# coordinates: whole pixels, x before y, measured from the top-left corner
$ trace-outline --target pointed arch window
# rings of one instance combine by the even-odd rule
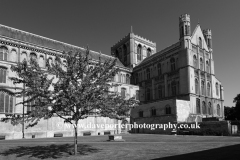
[[[170,60],[171,64],[171,71],[174,71],[176,67],[175,64],[175,58],[171,58]]]
[[[212,95],[210,94],[211,88],[209,81],[207,84],[207,96],[208,96]]]
[[[209,73],[210,73],[210,68],[209,61],[206,61],[206,72]]]
[[[198,40],[199,48],[203,49],[202,48],[203,46],[202,45],[202,40],[200,36]]]
[[[129,84],[130,84],[130,77],[128,73],[126,76],[126,83]]]
[[[201,114],[200,105],[200,99],[198,97],[196,100],[196,110],[197,114]]]
[[[203,114],[207,114],[207,110],[205,101],[202,101],[202,112]]]
[[[204,70],[203,59],[201,57],[200,59],[200,68],[203,72]]]
[[[137,47],[137,60],[140,61],[141,61],[142,53],[142,46],[139,44]]]
[[[7,61],[8,59],[8,48],[4,46],[1,46],[0,49],[0,61]]]
[[[42,54],[39,59],[39,66],[43,68],[44,68],[45,64],[44,63],[44,56]]]
[[[212,109],[211,102],[209,102],[208,105],[208,114],[211,115],[212,113]]]
[[[147,57],[151,56],[151,49],[149,47],[147,50]]]
[[[122,98],[126,98],[126,88],[121,88],[121,94]]]
[[[203,81],[201,81],[201,89],[202,95],[205,95],[205,82]]]
[[[216,84],[216,94],[218,97],[219,93],[219,87],[217,82]]]
[[[198,94],[199,94],[199,86],[198,79],[195,79],[195,93]]]
[[[198,68],[197,58],[195,54],[193,57],[193,64],[195,68]]]
[[[221,114],[220,110],[220,106],[221,105],[217,104],[217,115],[220,116]]]
[[[37,60],[37,55],[34,53],[30,53],[30,58]]]
[[[22,52],[21,55],[21,59],[20,57],[22,63],[24,60],[27,61],[27,53],[26,52]]]
[[[9,57],[9,61],[13,62],[17,62],[17,53],[15,49],[13,49],[10,54]]]

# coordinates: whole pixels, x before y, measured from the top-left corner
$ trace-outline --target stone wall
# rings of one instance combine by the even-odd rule
[[[74,135],[74,130],[72,125],[68,123],[64,123],[64,120],[58,117],[52,117],[51,119],[45,120],[42,119],[36,126],[25,129],[25,138],[32,138],[33,135],[35,135],[35,138],[41,138],[54,137],[54,134],[63,134],[63,137],[70,137]],[[121,129],[119,125],[114,126],[116,125],[114,124],[121,124],[121,121],[104,117],[89,117],[87,118],[79,121],[78,134],[79,136],[83,136],[83,133],[90,132],[92,136],[93,135],[104,135],[104,132],[109,132],[112,134],[117,134],[121,133]],[[22,138],[22,126],[21,124],[14,126],[9,123],[0,122],[0,136],[5,136],[5,139],[18,139]],[[25,126],[27,125],[26,123]]]

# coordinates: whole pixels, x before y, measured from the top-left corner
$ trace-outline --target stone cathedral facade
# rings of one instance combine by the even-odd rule
[[[122,85],[112,90],[120,93],[124,98],[135,97],[141,102],[139,106],[131,110],[131,115],[129,123],[144,124],[142,123],[153,124],[192,122],[201,122],[203,118],[214,117],[222,121],[224,117],[224,104],[223,87],[220,81],[216,78],[214,66],[212,40],[212,34],[210,29],[203,30],[199,24],[191,31],[190,15],[184,14],[179,17],[179,41],[160,51],[156,51],[156,43],[146,39],[131,32],[111,47],[111,56],[102,54],[102,58],[106,59],[115,57],[119,58],[117,64],[121,71],[114,79],[114,83],[121,83]],[[15,105],[23,99],[12,96],[16,89],[21,89],[23,86],[15,86],[8,78],[16,75],[9,68],[24,59],[28,60],[32,57],[36,58],[42,68],[46,68],[46,61],[54,61],[54,55],[61,55],[65,51],[83,51],[83,48],[54,40],[2,25],[0,25],[0,119],[9,113],[13,113],[21,115],[23,106]],[[52,137],[57,133],[61,133],[65,136],[73,136],[73,131],[66,127],[61,119],[55,117],[49,120],[40,122],[36,127],[26,130],[26,137],[29,138],[34,135],[34,137]],[[21,138],[21,125],[15,126],[14,127],[9,124],[1,123],[0,134],[5,136],[9,139],[14,138]],[[86,133],[93,135],[101,135],[108,132],[112,134],[117,133],[121,133],[122,128],[93,128],[83,129],[79,129],[79,135],[83,135]],[[97,124],[101,123],[108,124],[120,124],[120,121],[94,116],[90,117],[82,121],[83,124]],[[133,129],[132,132],[143,133],[168,133],[160,130]],[[92,58],[97,60],[99,55],[98,52],[91,51]],[[25,108],[26,112],[31,110],[31,108]]]
[[[212,40],[212,34],[210,29],[202,30],[201,26],[198,24],[192,33],[191,30],[190,15],[184,14],[179,17],[179,41],[160,51],[156,52],[156,44],[132,33],[126,36],[111,48],[112,54],[118,57],[123,64],[128,67],[133,68],[132,77],[132,83],[139,86],[139,97],[141,104],[140,106],[133,109],[131,113],[131,122],[139,124],[161,124],[170,122],[174,123],[191,122],[201,122],[203,118],[215,117],[212,119],[223,120],[224,118],[224,102],[223,87],[220,81],[216,78],[214,66]],[[163,133],[166,131],[160,130],[155,130],[137,129],[132,132],[149,133]],[[129,52],[126,52],[126,48],[130,47]]]

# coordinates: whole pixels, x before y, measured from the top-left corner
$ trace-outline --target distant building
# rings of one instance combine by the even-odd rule
[[[132,77],[132,83],[140,87],[139,98],[141,102],[141,105],[132,110],[131,118],[132,122],[139,124],[165,123],[172,122],[178,123],[183,122],[198,122],[202,121],[202,118],[211,117],[216,117],[221,120],[224,118],[224,106],[223,87],[220,81],[216,78],[215,74],[212,44],[212,34],[210,29],[202,30],[199,24],[196,27],[191,33],[190,15],[184,14],[179,17],[179,41],[168,47],[156,53],[156,44],[132,33],[129,34],[112,47],[111,50],[112,54],[118,57],[123,64],[128,67],[133,68]],[[136,130],[136,132],[149,133],[160,133],[160,130],[154,130],[152,131],[141,129]]]

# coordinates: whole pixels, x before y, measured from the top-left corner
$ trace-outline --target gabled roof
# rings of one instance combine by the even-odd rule
[[[31,33],[17,29],[3,25],[0,24],[0,35],[6,37],[10,38],[26,43],[32,44],[34,45],[43,47],[48,49],[55,50],[59,52],[70,52],[68,51],[77,52],[86,50],[84,48],[73,45],[59,41],[48,38]],[[100,52],[90,51],[90,55],[94,60],[98,60],[99,59],[99,55],[101,55],[102,60],[106,60],[110,58],[112,58],[110,59],[116,58],[109,55],[103,54],[98,53]],[[118,59],[117,62],[117,66],[126,68]]]
[[[203,49],[206,49],[204,50],[209,51],[208,47],[206,42],[201,28],[199,24],[198,24],[194,30],[191,37],[191,43],[196,44],[194,45],[198,45],[198,41],[199,37],[201,37],[203,44]]]

